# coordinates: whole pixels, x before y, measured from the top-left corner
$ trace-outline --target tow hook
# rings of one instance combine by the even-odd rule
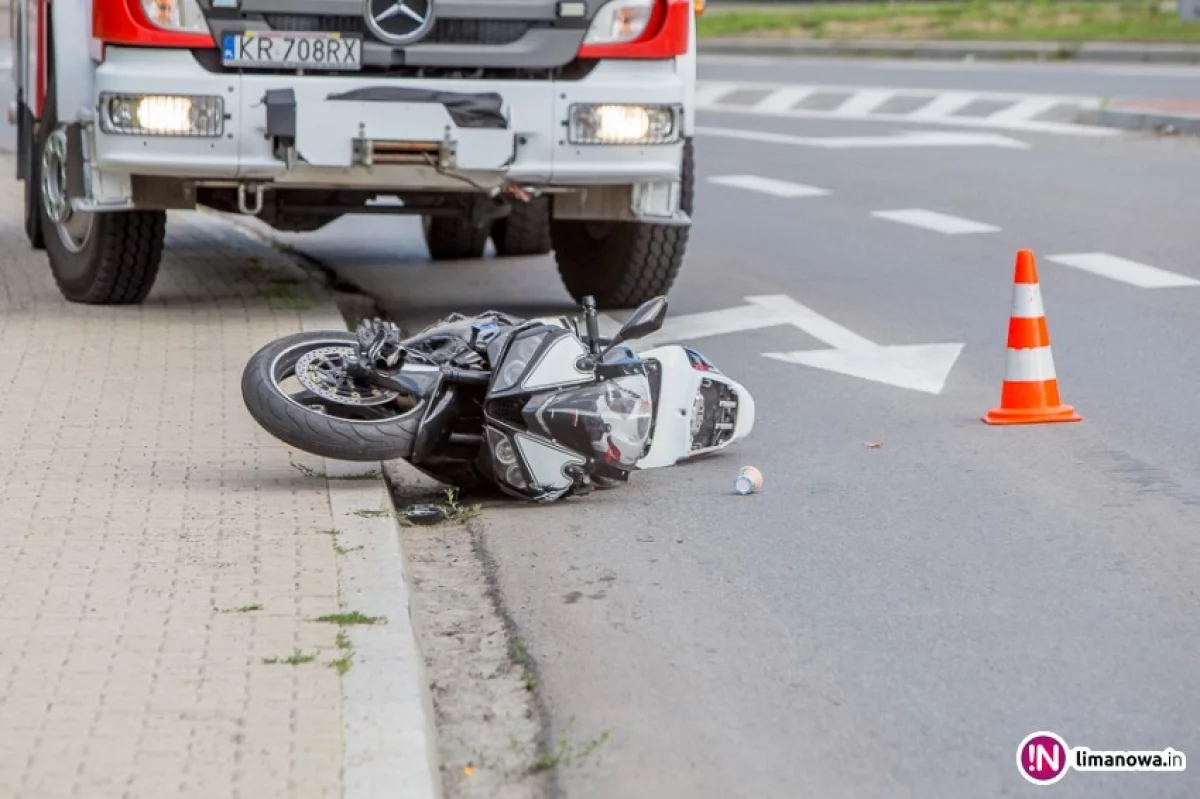
[[[239,211],[243,214],[253,216],[260,214],[263,209],[263,185],[259,183],[249,184],[242,184],[238,185],[237,198]],[[247,187],[253,192],[253,206],[250,206],[247,201]]]

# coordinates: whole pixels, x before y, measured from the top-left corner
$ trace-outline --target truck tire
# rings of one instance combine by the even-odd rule
[[[422,221],[425,240],[432,260],[437,261],[469,259],[482,258],[490,233],[489,225],[473,226],[468,219],[449,216],[425,216]]]
[[[22,104],[20,110],[20,124],[22,125],[25,143],[19,157],[25,160],[26,166],[24,184],[24,226],[31,248],[44,251],[45,245],[42,224],[40,186],[41,182],[40,163],[37,129],[32,113]]]
[[[691,227],[635,222],[601,222],[566,220],[551,221],[551,236],[561,279],[571,296],[578,302],[592,294],[599,309],[618,309],[636,307],[646,300],[668,293],[682,266]],[[690,139],[685,141],[682,177],[681,207],[687,214],[692,214],[694,191],[694,159],[692,143]]]
[[[102,305],[135,304],[144,300],[154,284],[161,259],[165,234],[166,213],[162,211],[133,211],[83,214],[71,210],[66,195],[66,133],[57,127],[54,82],[51,74],[45,104],[45,111],[38,135],[39,213],[52,274],[62,295],[71,302]]]
[[[525,202],[514,202],[508,216],[495,221],[492,226],[491,237],[498,255],[503,257],[541,255],[548,254],[552,248],[550,233],[550,212],[549,197],[538,197]]]
[[[412,457],[416,433],[426,409],[423,402],[404,415],[380,421],[350,420],[317,412],[298,404],[283,393],[279,382],[294,373],[297,362],[309,350],[327,346],[354,347],[357,340],[353,333],[336,331],[297,333],[272,342],[254,354],[244,368],[241,385],[243,401],[250,414],[263,429],[284,443],[311,454],[334,459],[361,462],[385,461]]]

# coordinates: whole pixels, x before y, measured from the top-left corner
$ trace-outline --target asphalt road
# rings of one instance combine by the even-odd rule
[[[484,515],[506,602],[541,672],[541,689],[558,733],[578,745],[607,729],[612,737],[585,762],[561,769],[559,784],[570,799],[625,797],[976,797],[1037,795],[1015,769],[1016,746],[1027,733],[1048,729],[1091,749],[1175,749],[1200,757],[1200,603],[1196,595],[1200,565],[1200,402],[1200,285],[1142,288],[1147,272],[1097,252],[1200,281],[1196,196],[1200,143],[1184,139],[1032,133],[1020,128],[1024,111],[967,128],[945,119],[920,125],[872,115],[870,94],[851,118],[704,111],[703,126],[805,138],[798,142],[699,137],[699,195],[688,265],[670,299],[673,316],[741,305],[745,296],[783,294],[877,344],[965,344],[940,393],[925,393],[763,357],[763,353],[821,349],[826,345],[788,324],[694,342],[755,394],[760,415],[754,436],[725,457],[641,475],[623,489],[549,507],[499,506]],[[393,315],[411,327],[449,311],[499,307],[525,314],[571,310],[550,257],[429,265],[415,220],[362,217],[288,239],[381,299]],[[1075,95],[1195,96],[1200,72],[1170,68],[1004,65],[916,65],[706,60],[701,76],[708,81]],[[1081,424],[992,429],[978,420],[1000,397],[1016,250],[1036,251],[1061,390],[1085,417]],[[1065,797],[1179,797],[1200,795],[1195,769],[1185,774],[1069,774],[1053,791]],[[815,147],[815,137],[884,137],[906,130],[1002,135],[1016,146]],[[931,230],[873,214],[916,208],[987,225],[954,235],[944,217]],[[732,479],[745,462],[761,468],[766,486],[754,497],[733,496]],[[1049,260],[1082,252],[1107,276]]]

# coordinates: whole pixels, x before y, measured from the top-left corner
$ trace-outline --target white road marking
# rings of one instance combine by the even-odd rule
[[[824,317],[786,295],[759,295],[745,298],[751,303],[769,311],[771,315],[782,319],[824,343],[836,349],[857,349],[875,347],[873,342]]]
[[[764,357],[784,362],[814,367],[902,388],[934,394],[940,393],[964,346],[962,343],[882,346],[823,316],[786,295],[745,296],[748,305],[713,311],[669,317],[661,329],[647,337],[630,342],[630,346],[640,352],[663,344],[787,325],[795,327],[832,348],[825,350],[762,353]],[[610,335],[620,324],[611,317],[600,315],[602,335]]]
[[[752,191],[790,199],[794,198],[820,196],[830,194],[827,190],[811,186],[783,181],[752,175],[731,175],[708,178],[710,183]]]
[[[694,101],[697,107],[717,103],[721,98],[737,89],[737,84],[727,83],[704,82],[697,84],[695,91]]]
[[[925,393],[939,394],[964,346],[960,343],[916,345],[880,346],[823,316],[785,295],[749,296],[748,300],[834,348],[829,350],[764,353],[764,357],[784,362],[813,367]]]
[[[902,131],[890,136],[847,136],[809,137],[750,130],[701,126],[695,132],[700,135],[771,143],[834,149],[945,147],[969,147],[988,146],[1015,149],[1029,149],[1029,144],[995,133],[981,133],[946,131],[921,132],[915,131]]]
[[[721,335],[725,335],[776,326],[787,323],[767,313],[760,307],[752,304],[733,308],[669,317],[660,330],[631,344],[638,351],[672,341],[682,341]]]
[[[872,216],[883,219],[926,229],[948,235],[957,235],[1000,231],[999,227],[923,209],[903,209],[899,210],[872,212]]]
[[[836,116],[854,117],[859,115],[872,113],[878,107],[896,95],[896,90],[870,89],[855,92],[830,113]]]
[[[1190,287],[1200,286],[1200,280],[1157,268],[1105,253],[1078,253],[1047,256],[1047,261],[1075,268],[1143,289]]]
[[[1051,97],[1031,97],[1022,100],[1006,108],[984,117],[988,122],[1004,124],[1025,122],[1061,104],[1057,98]]]
[[[772,92],[755,104],[754,108],[760,111],[788,111],[797,104],[813,94],[813,89],[806,87],[786,87]]]
[[[978,95],[973,93],[947,91],[937,95],[925,105],[909,113],[908,118],[915,120],[924,120],[944,118],[950,116],[978,99]]]

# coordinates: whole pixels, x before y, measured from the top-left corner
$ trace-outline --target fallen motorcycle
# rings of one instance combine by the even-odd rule
[[[522,319],[492,310],[476,316],[454,314],[406,339],[393,323],[364,319],[354,332],[310,332],[291,335],[266,345],[249,360],[243,374],[242,391],[247,410],[264,429],[283,442],[311,454],[347,461],[405,460],[420,471],[448,485],[469,489],[485,481],[518,498],[544,502],[620,484],[635,470],[661,467],[724,449],[752,432],[755,410],[750,393],[694,349],[680,345],[661,346],[638,354],[625,344],[660,330],[668,310],[665,298],[655,298],[641,305],[610,340],[601,337],[594,303],[590,297],[583,302],[583,332],[576,317]]]

